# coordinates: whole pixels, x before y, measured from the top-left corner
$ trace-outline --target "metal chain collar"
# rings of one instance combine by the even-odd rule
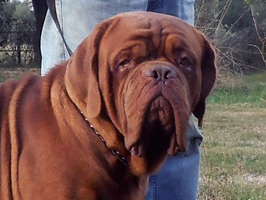
[[[121,155],[119,151],[113,150],[115,149],[110,148],[106,141],[102,136],[94,127],[84,115],[81,111],[80,112],[85,120],[92,129],[94,132],[100,139],[111,152],[111,153],[115,156],[126,166],[127,166],[127,162],[126,158]]]

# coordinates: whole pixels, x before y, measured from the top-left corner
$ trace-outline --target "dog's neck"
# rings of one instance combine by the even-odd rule
[[[122,167],[122,169],[127,171],[133,175],[138,177],[142,176],[146,176],[151,172],[150,168],[148,161],[145,157],[140,157],[132,155],[130,151],[126,149],[125,145],[124,136],[119,131],[110,118],[102,113],[95,117],[91,118],[88,117],[86,104],[82,101],[80,99],[71,97],[71,96],[64,83],[64,79],[61,77],[56,79],[60,81],[52,88],[61,91],[60,96],[55,96],[51,99],[55,100],[54,104],[57,105],[54,109],[59,110],[54,113],[62,113],[61,118],[63,115],[65,119],[57,119],[63,121],[61,124],[67,123],[70,129],[69,131],[65,131],[66,133],[73,134],[72,139],[75,135],[75,137],[83,148],[87,151],[97,151],[97,154],[102,154],[99,156],[103,156],[110,167],[119,166],[120,171]],[[118,153],[127,160],[127,166],[124,165],[119,159],[118,155],[114,155],[109,149],[120,152]],[[87,118],[94,128],[93,130],[85,119]],[[100,138],[101,136],[104,140],[104,143]],[[99,134],[97,135],[94,130],[96,130]],[[93,144],[88,144],[89,141]],[[100,158],[99,162],[103,161]],[[51,91],[50,94],[54,94]],[[114,169],[109,169],[112,171]],[[62,129],[65,127],[61,127]]]
[[[80,110],[80,112],[81,114],[86,122],[87,122],[88,126],[90,126],[93,131],[99,138],[110,151],[113,155],[117,157],[119,161],[120,160],[123,164],[123,165],[128,166],[127,162],[128,162],[126,158],[122,155],[121,154],[118,150],[114,149],[111,148],[108,143],[105,139],[96,129],[84,115]]]

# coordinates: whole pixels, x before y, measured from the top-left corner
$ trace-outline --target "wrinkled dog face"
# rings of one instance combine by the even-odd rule
[[[176,18],[164,18],[156,15],[150,18],[136,15],[134,16],[127,16],[117,20],[112,28],[108,29],[101,43],[100,54],[100,58],[105,58],[99,61],[102,72],[106,76],[100,77],[100,84],[108,80],[110,84],[105,88],[106,84],[102,84],[102,90],[107,90],[102,94],[113,94],[105,98],[109,101],[114,102],[115,108],[110,108],[110,110],[117,110],[117,117],[122,121],[121,130],[125,137],[125,142],[126,146],[135,156],[148,158],[149,162],[154,162],[168,151],[171,154],[175,154],[179,151],[184,151],[186,144],[185,139],[185,135],[188,119],[200,96],[201,80],[201,60],[203,52],[201,43],[202,37],[192,27],[180,21],[176,22]]]
[[[152,171],[164,159],[166,154],[174,155],[186,149],[186,131],[189,118],[192,111],[201,123],[205,108],[205,100],[213,86],[215,79],[214,52],[203,35],[191,26],[174,17],[165,15],[145,12],[134,12],[132,13],[122,14],[108,20],[99,26],[89,38],[89,47],[83,45],[86,49],[90,48],[89,54],[90,59],[83,62],[88,63],[95,63],[85,69],[92,69],[87,73],[95,74],[99,86],[89,87],[88,95],[100,97],[88,103],[88,115],[95,117],[100,112],[104,111],[118,130],[123,135],[126,148],[132,153],[131,161],[136,174],[140,174]],[[78,63],[75,65],[84,65],[84,63]],[[85,92],[80,92],[79,99],[81,95]],[[88,86],[94,86],[90,82]],[[92,50],[96,53],[91,54]]]

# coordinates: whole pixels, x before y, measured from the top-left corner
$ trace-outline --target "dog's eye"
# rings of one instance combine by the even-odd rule
[[[179,60],[178,64],[180,67],[186,70],[191,71],[193,67],[192,63],[188,57],[183,57]]]
[[[128,66],[129,64],[130,66],[131,61],[129,59],[125,59],[121,61],[118,66],[120,67],[118,68],[123,68]]]

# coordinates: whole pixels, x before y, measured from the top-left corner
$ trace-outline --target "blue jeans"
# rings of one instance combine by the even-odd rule
[[[70,48],[74,51],[78,45],[92,30],[97,23],[119,13],[131,11],[144,10],[158,12],[173,15],[181,18],[192,25],[194,21],[194,0],[81,0],[73,2],[72,0],[56,0],[57,15],[65,38]],[[187,137],[189,144],[186,152],[174,157],[169,157],[165,164],[158,174],[151,176],[149,186],[147,193],[146,200],[196,200],[199,171],[200,155],[199,146],[202,140],[202,137],[194,122],[193,116],[191,116],[187,132]],[[42,66],[41,71],[43,76],[56,64],[69,57],[61,38],[51,17],[48,11],[43,28],[41,43],[42,59]]]
[[[131,11],[143,11],[148,10],[176,16],[181,18],[190,24],[194,24],[194,0],[77,0],[74,4],[72,0],[56,0],[56,4],[58,19],[68,46],[69,46],[73,52],[81,42],[92,30],[97,23],[119,13]],[[68,59],[69,56],[65,48],[60,35],[53,21],[49,12],[48,11],[43,27],[41,39],[42,64],[41,70],[41,74],[44,75],[54,66],[64,60]]]
[[[200,152],[199,147],[203,139],[199,131],[194,122],[194,117],[190,116],[189,125],[187,131],[188,149],[183,153],[173,156],[169,157],[164,165],[158,174],[150,176],[149,185],[148,191],[146,196],[146,200],[193,200],[197,199],[197,190],[199,173],[200,159]]]

